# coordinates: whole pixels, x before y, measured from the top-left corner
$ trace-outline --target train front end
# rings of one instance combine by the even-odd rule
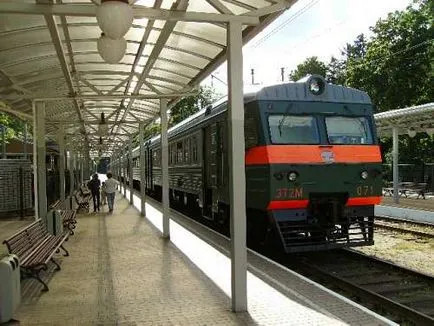
[[[345,87],[326,84],[322,77],[312,76],[303,81],[291,84],[279,85],[263,90],[263,94],[257,96],[257,103],[263,137],[261,145],[248,149],[246,153],[246,168],[247,178],[253,184],[247,185],[248,199],[248,207],[263,205],[269,225],[287,252],[323,250],[345,247],[373,245],[374,206],[381,201],[381,155],[376,136],[372,105],[368,96],[363,92]],[[258,195],[261,190],[265,201],[254,200]],[[261,181],[268,186],[258,187]]]

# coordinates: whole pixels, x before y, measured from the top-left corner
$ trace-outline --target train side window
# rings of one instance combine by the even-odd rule
[[[157,153],[155,149],[153,152],[153,162],[154,166],[157,166]]]
[[[248,149],[252,147],[254,147],[258,145],[258,139],[257,122],[254,115],[250,114],[245,114],[245,148]]]
[[[183,145],[182,141],[178,141],[180,142],[177,142],[176,146],[177,152],[177,164],[182,164],[183,162]]]
[[[176,149],[175,144],[170,144],[169,147],[169,164],[171,165],[175,165],[176,161]]]
[[[197,137],[195,136],[193,136],[191,142],[192,161],[192,163],[197,163],[198,159],[197,154],[198,156],[197,147]]]
[[[184,162],[185,164],[189,164],[190,162],[190,139],[188,138],[184,140]]]

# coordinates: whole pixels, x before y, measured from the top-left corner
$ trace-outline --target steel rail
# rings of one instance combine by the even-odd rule
[[[287,263],[288,267],[300,270],[312,277],[319,279],[323,282],[330,283],[333,287],[337,287],[353,296],[357,297],[366,304],[374,304],[381,308],[382,310],[393,314],[400,319],[414,323],[416,325],[434,325],[434,318],[419,311],[405,304],[401,303],[369,289],[364,286],[348,280],[348,276],[339,276],[339,272],[334,271],[332,272],[320,266],[311,258],[306,258],[308,255],[299,255],[300,259],[294,261],[294,257],[292,257],[293,261]],[[349,249],[339,251],[340,254],[351,254],[356,256],[352,258],[358,260],[363,259],[371,262],[365,266],[368,266],[373,263],[378,265],[379,264],[395,271],[400,272],[407,277],[408,276],[416,277],[434,285],[434,277],[409,269],[398,266],[385,261],[362,254]],[[364,271],[359,271],[362,275]]]

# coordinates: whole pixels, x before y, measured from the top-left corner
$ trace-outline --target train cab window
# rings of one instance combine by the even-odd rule
[[[193,136],[191,142],[192,163],[197,163],[198,159],[197,144],[197,137],[195,136]]]
[[[183,143],[184,142],[180,141],[176,143],[177,157],[177,163],[178,165],[183,163]]]
[[[373,138],[368,119],[365,117],[352,117],[335,116],[331,117],[326,117],[325,120],[328,138],[330,144],[373,144]]]
[[[317,123],[315,118],[311,116],[302,116],[277,114],[275,115],[270,115],[268,118],[271,142],[274,144],[318,144],[320,141]]]
[[[246,113],[245,118],[245,148],[248,149],[257,146],[258,142],[257,122],[254,116]]]

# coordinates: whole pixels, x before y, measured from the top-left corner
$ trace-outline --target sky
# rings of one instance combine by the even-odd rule
[[[374,25],[381,18],[386,18],[388,13],[398,10],[402,10],[411,4],[411,0],[365,0],[361,1],[349,0],[298,0],[295,4],[270,25],[247,44],[243,47],[243,76],[245,88],[251,86],[251,68],[255,71],[255,83],[264,84],[272,84],[281,80],[281,67],[285,68],[285,81],[290,71],[295,69],[297,65],[303,62],[308,57],[315,56],[327,64],[332,56],[339,57],[342,50],[347,43],[352,43],[360,33],[370,35],[369,27]],[[225,83],[227,78],[226,63],[213,73],[221,82],[214,78],[213,86],[219,93],[227,94]],[[208,77],[201,85],[211,85],[211,77]]]

